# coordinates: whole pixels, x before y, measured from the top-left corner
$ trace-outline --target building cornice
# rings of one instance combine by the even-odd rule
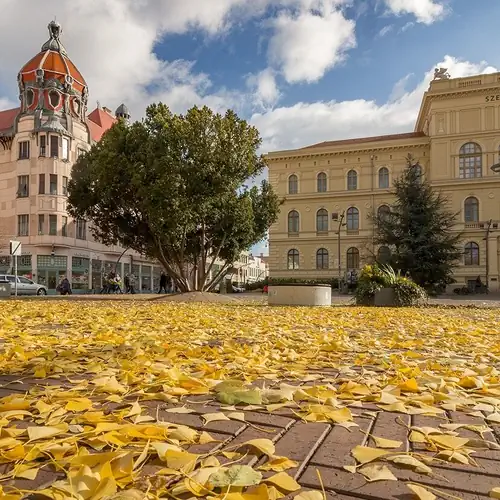
[[[424,130],[425,123],[432,101],[436,100],[437,101],[447,99],[457,99],[474,95],[488,95],[493,91],[500,92],[500,82],[498,82],[487,87],[482,85],[475,88],[465,88],[467,89],[460,88],[449,90],[445,90],[438,93],[432,93],[432,91],[426,91],[424,94],[422,103],[416,123],[414,131],[416,132],[420,132]]]
[[[411,149],[421,149],[429,147],[430,137],[425,137],[421,139],[426,142],[415,142],[398,145],[389,145],[358,147],[355,149],[348,149],[333,151],[323,150],[325,151],[314,153],[308,151],[301,154],[299,150],[292,150],[289,155],[281,154],[278,156],[263,155],[268,163],[273,163],[285,160],[302,160],[352,155],[374,153],[379,153],[393,151],[399,151]]]

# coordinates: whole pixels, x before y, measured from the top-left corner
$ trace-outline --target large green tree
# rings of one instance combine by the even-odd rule
[[[87,220],[96,239],[106,244],[119,244],[159,261],[176,282],[182,292],[212,289],[228,271],[241,253],[264,238],[270,225],[276,221],[279,213],[279,199],[266,181],[249,189],[246,184],[264,171],[265,161],[257,152],[261,142],[258,130],[229,110],[223,115],[214,113],[207,107],[190,109],[185,115],[175,115],[162,103],[149,106],[144,120],[128,125],[122,121],[114,125],[97,144],[74,165],[69,186],[69,212],[74,218]],[[214,267],[221,260],[224,265]]]
[[[458,214],[450,212],[447,208],[447,200],[442,194],[435,191],[423,176],[421,165],[408,155],[407,165],[400,178],[394,182],[395,201],[391,206],[391,213],[380,213],[374,218],[378,228],[376,243],[390,247],[392,252],[392,264],[394,268],[410,275],[415,282],[429,290],[451,283],[453,270],[457,265],[462,253],[460,242],[461,234],[455,230],[455,226]]]

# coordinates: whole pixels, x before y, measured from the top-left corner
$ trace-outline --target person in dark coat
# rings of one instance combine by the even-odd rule
[[[65,277],[61,282],[58,288],[61,295],[70,295],[72,294],[71,285],[68,279]]]
[[[165,293],[168,293],[167,286],[167,278],[166,274],[162,271],[160,276],[159,289],[158,294],[160,294],[163,289]]]

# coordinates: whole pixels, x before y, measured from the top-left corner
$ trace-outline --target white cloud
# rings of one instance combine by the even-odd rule
[[[407,86],[412,76],[414,76],[412,72],[399,80],[394,86],[391,93],[389,98],[389,102],[393,102],[398,100],[404,96],[407,92]]]
[[[311,43],[307,56],[314,60],[310,67],[291,49],[291,56],[282,55],[289,78],[306,80],[321,76],[339,57],[339,45],[324,31],[335,16],[341,16],[339,1],[313,0],[256,0],[250,5],[244,0],[213,0],[212,9],[193,9],[193,0],[45,0],[24,0],[21,7],[19,0],[2,0],[2,15],[0,19],[0,45],[9,49],[0,52],[0,109],[7,109],[17,103],[16,75],[21,66],[36,54],[47,37],[47,13],[55,13],[64,30],[63,40],[71,57],[88,81],[93,102],[99,99],[101,103],[113,109],[123,101],[128,105],[136,119],[141,117],[147,104],[161,99],[178,113],[195,104],[205,104],[217,110],[233,108],[241,114],[252,117],[251,121],[259,128],[264,139],[264,150],[272,150],[306,146],[320,141],[406,131],[412,130],[422,95],[433,73],[434,66],[416,87],[408,91],[403,83],[396,84],[392,97],[386,104],[380,104],[362,99],[352,101],[302,102],[289,107],[275,107],[280,97],[274,70],[266,69],[249,80],[254,93],[213,87],[209,75],[196,73],[193,61],[162,61],[154,53],[155,44],[168,32],[180,32],[195,28],[214,35],[224,34],[235,18],[243,12],[248,17],[272,4],[287,9],[277,16],[288,16],[282,28],[295,27],[286,33],[296,36],[296,45],[292,42],[290,49]],[[453,78],[493,70],[484,63],[474,64],[447,57],[436,66],[448,67]],[[10,20],[20,18],[27,8],[32,15],[23,18],[22,37],[17,25]],[[308,29],[308,41],[302,27],[296,24],[301,18]],[[295,59],[299,62],[296,69],[290,66]],[[276,32],[281,36],[285,35],[283,30]]]
[[[13,101],[8,98],[4,98],[0,97],[0,110],[11,109],[15,108],[18,104],[19,103],[14,103]]]
[[[379,105],[375,102],[362,99],[341,102],[333,101],[308,103],[304,101],[293,106],[276,108],[269,112],[253,114],[252,122],[260,130],[263,137],[263,150],[270,151],[304,147],[322,141],[381,135],[394,133],[409,132],[413,130],[423,94],[432,79],[435,67],[446,67],[453,78],[483,73],[489,73],[498,71],[485,62],[473,63],[448,56],[429,70],[412,90],[406,91],[395,100]]]
[[[406,24],[401,27],[399,31],[402,33],[406,31],[416,25],[415,24],[414,22],[407,22]]]
[[[443,1],[441,0],[385,0],[386,5],[392,13],[396,15],[411,14],[415,16],[418,22],[426,24],[431,24],[436,21],[441,19],[446,15],[447,10]]]
[[[314,82],[322,78],[327,71],[337,64],[345,59],[346,51],[356,46],[354,21],[346,19],[343,13],[335,3],[324,1],[319,10],[283,11],[271,23],[275,33],[271,38],[268,52],[270,63],[281,70],[287,82],[291,83],[304,82]]]
[[[258,107],[266,108],[273,107],[280,97],[280,92],[277,85],[275,72],[270,68],[268,68],[255,75],[250,75],[247,79],[247,85],[253,90],[254,96],[254,104]]]
[[[393,30],[394,26],[392,25],[386,25],[378,32],[377,36],[379,37],[383,37],[385,36]]]
[[[0,89],[12,99],[17,95],[16,75],[22,65],[35,55],[48,37],[46,26],[54,13],[63,28],[63,41],[71,58],[86,78],[90,91],[90,107],[94,106],[97,100],[112,109],[123,101],[127,104],[137,119],[142,115],[147,104],[157,100],[164,100],[175,111],[180,111],[195,104],[207,104],[219,109],[230,107],[241,108],[244,98],[238,93],[221,89],[213,90],[208,76],[193,73],[192,63],[185,61],[162,62],[154,52],[155,45],[166,33],[181,33],[195,28],[211,35],[224,33],[230,23],[230,13],[243,7],[244,0],[216,0],[209,2],[200,2],[196,0],[45,0],[25,0],[22,5],[16,0],[3,0],[0,21],[0,44],[10,50],[2,50],[0,54]],[[19,33],[19,26],[11,20],[23,18],[22,37]],[[22,16],[27,8],[31,16]]]

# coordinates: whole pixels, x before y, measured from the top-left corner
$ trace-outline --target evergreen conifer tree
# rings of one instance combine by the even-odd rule
[[[389,246],[392,252],[391,263],[395,269],[410,275],[415,282],[430,291],[434,291],[452,282],[452,273],[463,253],[460,242],[462,235],[454,229],[458,214],[450,212],[446,207],[447,202],[443,195],[434,191],[428,181],[423,177],[421,165],[408,155],[406,168],[399,179],[394,182],[394,190],[395,200],[391,207],[390,213],[382,213],[374,217],[378,229],[378,233],[375,239],[377,244]]]

